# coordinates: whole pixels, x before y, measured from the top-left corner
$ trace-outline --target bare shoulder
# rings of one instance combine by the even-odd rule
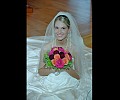
[[[49,43],[45,44],[43,48],[42,47],[43,51],[51,50],[50,49],[52,46],[52,42],[47,42]]]
[[[71,43],[71,48],[70,46],[69,50],[72,55],[75,55],[76,49],[75,45]]]
[[[44,48],[41,48],[40,59],[43,59],[41,60],[40,61],[41,65],[40,68],[41,68],[45,65],[43,60],[45,52],[46,53],[49,49],[50,51],[51,45],[52,47],[52,42],[50,42],[46,44],[42,47]]]

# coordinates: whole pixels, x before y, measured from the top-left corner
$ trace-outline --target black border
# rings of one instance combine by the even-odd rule
[[[119,64],[116,64],[119,62],[117,57],[119,52],[118,49],[118,45],[120,44],[117,44],[119,40],[118,37],[120,37],[116,34],[120,31],[116,32],[118,28],[117,27],[118,20],[117,18],[118,15],[117,2],[109,1],[98,1],[92,0],[92,38],[93,62],[93,79],[92,83],[93,87],[92,96],[93,94],[93,100],[95,100],[100,99],[100,100],[104,99],[106,100],[114,98],[114,99],[117,98],[117,92],[114,91],[117,91],[119,85],[118,84],[118,79],[116,74],[120,73],[119,72],[118,67]],[[117,11],[117,16],[116,15],[115,11],[116,13]],[[116,79],[117,77],[117,81]]]
[[[8,98],[8,100],[22,100],[26,99],[26,33],[26,7],[27,1],[25,0],[10,0],[6,1],[1,1],[1,5],[2,5],[0,13],[1,13],[1,37],[0,41],[1,45],[1,60],[2,58],[1,65],[1,83],[3,88],[1,88],[3,98]],[[113,67],[109,67],[114,63],[115,64],[111,58],[115,58],[112,55],[111,50],[116,47],[118,50],[118,46],[112,45],[113,47],[109,46],[109,43],[113,43],[113,39],[112,41],[110,36],[111,30],[115,24],[114,24],[110,22],[113,18],[115,20],[112,15],[112,12],[109,13],[109,11],[113,11],[107,7],[109,6],[113,8],[114,7],[110,5],[110,3],[101,2],[92,0],[92,36],[93,66],[93,79],[92,83],[93,87],[92,93],[93,91],[93,97],[91,97],[95,100],[99,99],[98,98],[102,100],[103,98],[105,99],[112,96],[114,91],[110,89],[116,85],[114,84],[113,84],[115,77],[113,77],[113,71],[111,71]],[[110,49],[110,53],[108,52]],[[115,51],[112,51],[113,52],[115,53]],[[116,28],[114,32],[115,33]],[[111,35],[111,36],[115,36],[113,35]],[[109,93],[109,95],[106,94]],[[110,94],[111,91],[111,96]],[[113,30],[112,33],[113,34]]]
[[[1,60],[2,58],[1,65],[1,83],[3,88],[1,88],[2,95],[4,99],[10,100],[26,100],[26,0],[9,0],[7,1],[2,1],[1,6],[2,4],[1,13],[1,50]]]

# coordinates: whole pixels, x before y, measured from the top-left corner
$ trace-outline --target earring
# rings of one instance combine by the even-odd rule
[[[55,46],[56,46],[56,42],[55,35],[53,35],[53,40],[52,47]]]
[[[69,38],[70,48],[71,46],[71,30],[69,33]]]

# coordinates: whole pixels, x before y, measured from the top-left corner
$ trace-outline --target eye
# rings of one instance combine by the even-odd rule
[[[62,27],[62,29],[67,29],[64,27]]]
[[[58,27],[55,27],[55,29],[58,29]]]

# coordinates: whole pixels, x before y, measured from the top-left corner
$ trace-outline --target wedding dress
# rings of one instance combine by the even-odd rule
[[[88,69],[86,69],[86,75],[84,75],[84,77],[79,80],[76,79],[72,77],[66,72],[62,72],[57,76],[53,73],[52,73],[47,76],[42,76],[38,75],[38,68],[37,68],[39,61],[39,57],[42,43],[43,43],[44,36],[35,36],[37,37],[27,38],[27,100],[91,100],[92,96],[91,97],[92,83],[92,70],[91,55],[92,57],[91,51],[87,48],[84,50],[86,58],[86,60],[88,64]]]

